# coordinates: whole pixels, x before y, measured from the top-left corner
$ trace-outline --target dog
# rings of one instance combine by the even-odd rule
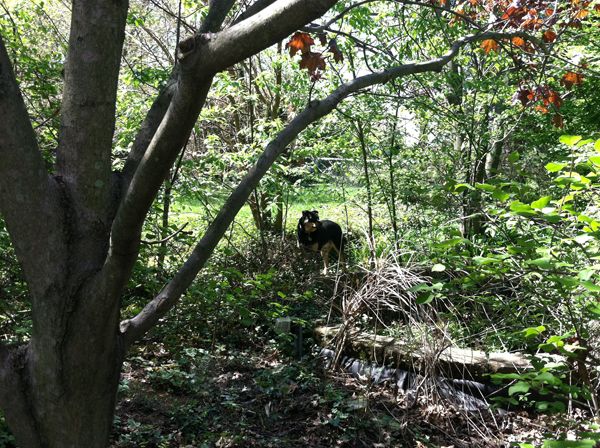
[[[343,262],[343,254],[344,238],[341,227],[335,222],[328,220],[319,220],[319,216],[316,210],[310,211],[306,210],[302,212],[302,216],[299,220],[297,230],[297,242],[298,248],[305,248],[315,252],[320,251],[324,265],[323,275],[328,275],[329,255],[331,250],[335,250],[338,255],[339,261]]]

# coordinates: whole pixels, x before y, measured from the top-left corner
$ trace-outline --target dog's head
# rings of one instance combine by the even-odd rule
[[[299,221],[298,227],[305,231],[307,233],[311,233],[317,230],[319,220],[319,216],[317,210],[310,211],[306,210],[302,212],[302,216]]]

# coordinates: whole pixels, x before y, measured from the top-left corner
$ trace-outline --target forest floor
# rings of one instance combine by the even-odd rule
[[[323,370],[321,361],[309,358],[300,362],[293,361],[271,345],[246,351],[188,349],[174,360],[159,344],[151,350],[145,349],[130,357],[124,372],[111,447],[372,447],[490,447],[519,446],[519,442],[538,443],[543,440],[568,437],[570,431],[586,430],[573,419],[531,415],[524,411],[504,413],[467,413],[453,407],[430,394],[423,394],[415,401],[389,387],[376,386],[342,373]]]

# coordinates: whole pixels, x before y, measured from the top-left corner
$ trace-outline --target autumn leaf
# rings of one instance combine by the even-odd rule
[[[545,106],[547,106],[551,104],[555,106],[557,110],[558,109],[560,108],[563,102],[563,101],[560,95],[557,91],[551,89],[547,89],[544,96],[543,96],[542,100]]]
[[[549,112],[548,108],[541,105],[536,105],[534,109],[544,114],[548,113]]]
[[[569,71],[562,77],[561,82],[567,89],[571,89],[573,85],[577,85],[582,84],[584,77],[582,74]]]
[[[326,66],[325,60],[321,53],[309,52],[303,54],[299,65],[301,69],[302,68],[306,68],[311,75],[311,76],[315,77],[317,70],[325,70]]]
[[[496,40],[492,39],[485,39],[487,40],[483,40],[481,44],[481,48],[485,51],[486,54],[489,54],[492,50],[497,52],[499,48],[498,42]]]
[[[512,38],[512,42],[515,46],[519,47],[523,47],[525,45],[525,41],[523,38],[519,37],[514,37]]]
[[[317,34],[317,38],[318,38],[321,45],[321,46],[325,46],[327,42],[327,38],[325,33],[323,32],[321,32]]]
[[[343,55],[339,48],[335,39],[331,39],[329,43],[329,49],[332,54],[333,54],[334,60],[335,62],[339,62],[343,61]]]
[[[559,128],[563,128],[564,127],[564,123],[563,116],[559,114],[555,114],[552,119],[552,123],[555,127]]]
[[[312,38],[309,34],[300,32],[296,32],[290,39],[290,40],[286,45],[286,49],[289,48],[290,50],[290,56],[292,57],[299,51],[303,54],[310,53],[310,47],[314,44],[314,40]]]
[[[537,29],[543,24],[543,20],[537,17],[532,17],[527,19],[522,22],[521,27],[524,29],[533,30]]]
[[[534,93],[529,89],[525,88],[521,88],[521,89],[517,91],[513,97],[513,101],[520,101],[523,106],[526,106],[534,97]]]
[[[557,37],[557,35],[554,31],[550,30],[548,30],[543,33],[543,41],[549,43],[555,41]]]

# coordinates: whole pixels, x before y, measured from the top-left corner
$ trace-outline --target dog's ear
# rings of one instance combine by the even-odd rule
[[[319,217],[319,214],[317,210],[313,210],[312,213],[318,217]]]
[[[307,210],[303,210],[302,212],[302,216],[305,216],[309,214],[310,212]]]

